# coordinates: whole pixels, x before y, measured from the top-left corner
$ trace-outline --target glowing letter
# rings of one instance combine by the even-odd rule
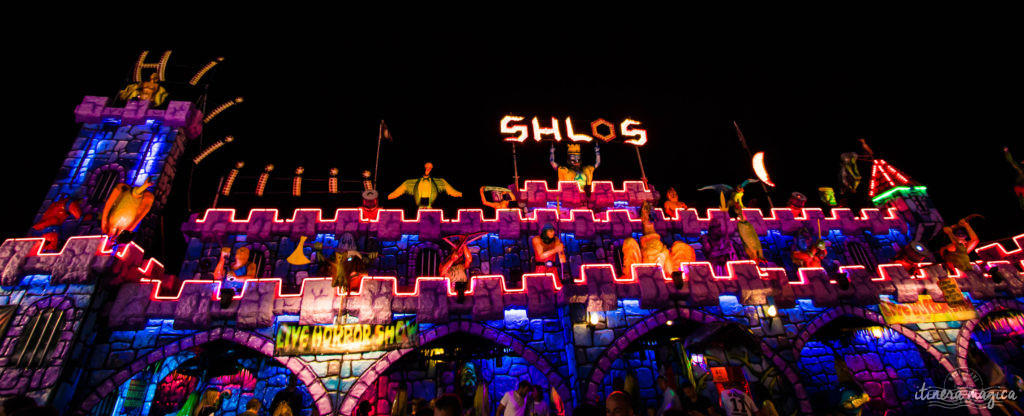
[[[501,133],[506,134],[513,134],[518,133],[517,137],[508,136],[504,138],[504,141],[510,141],[521,142],[525,141],[528,136],[528,126],[521,124],[509,124],[512,122],[523,120],[523,117],[507,115],[501,120]]]
[[[287,344],[289,325],[281,325],[276,338],[275,343],[275,347],[280,350],[281,349],[285,349]]]
[[[385,327],[383,341],[384,345],[389,345],[395,342],[395,325],[388,325]]]
[[[645,129],[631,129],[632,126],[638,126],[642,123],[629,119],[626,119],[621,123],[620,128],[621,133],[625,136],[634,136],[638,138],[636,139],[625,140],[625,143],[634,144],[632,145],[641,146],[647,142],[647,133]]]
[[[303,326],[301,332],[299,339],[299,345],[303,350],[307,349],[310,333],[309,333],[310,326]]]
[[[532,122],[534,133],[533,137],[535,141],[540,142],[542,139],[542,135],[549,134],[554,135],[554,140],[560,142],[562,139],[557,119],[553,117],[551,119],[551,127],[547,128],[540,128],[538,117],[533,117]]]
[[[614,125],[607,121],[603,119],[598,119],[591,123],[592,130],[592,134],[599,139],[603,141],[608,142],[616,138],[615,130]],[[602,125],[608,126],[609,134],[607,135],[602,134],[598,131],[598,127]]]
[[[323,329],[319,326],[314,326],[312,332],[310,343],[311,350],[315,350],[319,348],[323,340]]]
[[[571,141],[590,142],[594,139],[588,135],[582,134],[576,134],[574,131],[571,119],[571,117],[567,117],[565,122],[567,129],[567,134]]]

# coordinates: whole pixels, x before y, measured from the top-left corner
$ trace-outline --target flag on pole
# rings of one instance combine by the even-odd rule
[[[382,138],[389,141],[393,141],[393,139],[386,124],[382,119],[381,121],[381,138]]]

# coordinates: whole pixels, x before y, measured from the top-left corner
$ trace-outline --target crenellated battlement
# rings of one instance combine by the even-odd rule
[[[942,266],[922,263],[918,274],[910,276],[900,264],[882,264],[872,271],[863,266],[841,266],[852,284],[844,290],[821,268],[797,268],[797,279],[791,279],[783,268],[762,268],[749,261],[728,261],[725,275],[717,275],[709,262],[684,263],[682,284],[678,286],[658,265],[633,265],[632,276],[620,276],[611,264],[588,264],[580,266],[577,279],[563,283],[550,274],[524,274],[520,286],[510,287],[502,275],[474,275],[462,300],[447,277],[418,277],[410,287],[400,286],[394,276],[373,276],[364,278],[358,290],[345,295],[325,277],[306,277],[298,293],[283,293],[281,278],[264,278],[235,282],[236,292],[232,306],[222,310],[217,302],[223,283],[206,280],[184,280],[172,294],[163,291],[163,266],[154,259],[143,260],[143,252],[131,243],[114,254],[121,264],[117,272],[131,282],[123,284],[112,309],[111,324],[117,327],[135,327],[152,318],[175,319],[176,325],[189,328],[204,328],[214,319],[235,319],[240,326],[253,328],[271,326],[274,316],[283,314],[298,315],[302,323],[331,323],[342,309],[365,323],[389,323],[395,313],[414,313],[421,322],[445,322],[451,314],[469,314],[480,320],[499,319],[507,308],[524,308],[530,317],[551,316],[559,304],[584,303],[590,311],[616,310],[619,299],[637,299],[643,308],[661,308],[678,301],[694,306],[718,306],[721,295],[733,295],[744,305],[767,305],[769,295],[778,307],[793,307],[798,299],[809,299],[818,307],[838,306],[842,299],[853,299],[861,304],[877,304],[882,294],[902,303],[914,303],[920,294],[929,294],[935,301],[944,302],[945,298],[936,281],[948,276]],[[976,300],[986,300],[1005,294],[1015,297],[1024,295],[1024,275],[1006,260],[977,261],[977,271],[953,275],[962,290]],[[1002,268],[1004,279],[996,284],[989,273],[981,273],[991,267]]]
[[[537,232],[546,224],[558,224],[562,233],[572,233],[578,238],[590,238],[598,234],[606,234],[614,238],[623,238],[642,231],[642,222],[637,214],[627,209],[611,209],[601,212],[587,209],[559,210],[540,208],[525,214],[516,209],[501,209],[492,217],[486,216],[482,209],[460,209],[454,218],[446,218],[442,210],[425,209],[417,210],[415,218],[407,218],[402,210],[379,210],[376,218],[364,219],[359,209],[337,209],[332,218],[325,218],[321,209],[297,209],[290,219],[280,219],[278,209],[254,209],[243,219],[238,218],[235,209],[209,209],[201,216],[195,215],[181,227],[185,235],[207,241],[217,241],[227,234],[243,234],[253,239],[268,239],[272,236],[312,236],[319,233],[369,232],[384,240],[397,240],[403,235],[416,235],[423,239],[437,239],[444,235],[468,233],[482,231],[498,234],[502,238],[513,239]],[[838,230],[847,235],[867,231],[881,235],[893,230],[906,233],[907,224],[890,210],[863,209],[858,217],[850,209],[833,209],[829,217],[817,208],[804,208],[802,216],[797,217],[788,209],[777,208],[767,217],[758,209],[745,209],[747,219],[762,237],[772,231],[790,234],[805,228],[814,232],[821,231]],[[674,218],[667,217],[662,209],[653,209],[653,222],[658,233],[674,233],[693,237],[707,231],[710,225],[729,215],[718,210],[708,209],[703,217],[695,209],[679,210]],[[736,219],[728,219],[727,233],[736,230]]]

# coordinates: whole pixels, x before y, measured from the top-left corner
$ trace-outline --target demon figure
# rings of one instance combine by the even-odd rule
[[[661,240],[660,236],[656,231],[650,217],[651,206],[645,201],[641,208],[641,218],[643,226],[643,235],[639,242],[633,238],[625,239],[622,246],[623,260],[623,274],[628,276],[632,275],[632,265],[642,263],[658,264],[668,273],[680,271],[680,263],[696,261],[695,250],[683,241],[676,241],[672,244],[671,249],[667,248]]]
[[[70,199],[63,193],[58,199],[51,203],[42,214],[40,220],[32,226],[31,234],[36,235],[41,235],[45,240],[43,248],[47,250],[55,250],[58,245],[58,227],[71,216],[79,221],[82,217],[82,211],[78,199]]]
[[[549,163],[557,172],[558,181],[575,181],[584,189],[592,183],[593,175],[594,170],[599,167],[601,161],[599,145],[595,141],[595,161],[594,165],[582,165],[581,160],[581,148],[579,144],[568,144],[568,166],[560,165],[555,161],[555,148],[553,143],[550,149]]]
[[[726,264],[729,260],[737,260],[738,258],[734,244],[728,233],[728,215],[723,215],[712,219],[709,225],[707,233],[701,237],[701,246],[706,256],[715,268],[716,273],[724,273]]]
[[[154,200],[154,194],[146,190],[153,184],[146,181],[141,185],[134,188],[124,183],[118,184],[109,195],[101,216],[101,228],[104,233],[110,236],[118,237],[124,232],[130,232],[135,229],[151,208]]]
[[[790,197],[787,204],[787,208],[789,208],[793,214],[796,219],[801,216],[807,200],[807,197],[803,194],[799,192],[793,192]]]
[[[463,194],[455,190],[445,179],[431,177],[430,173],[433,167],[432,163],[427,162],[424,166],[425,170],[424,175],[420,178],[407,180],[388,196],[389,200],[395,199],[403,195],[412,195],[419,208],[431,208],[438,195],[445,193],[453,197],[460,198]]]
[[[680,201],[677,192],[674,188],[670,187],[666,193],[666,200],[663,206],[666,215],[670,218],[675,218],[677,214],[676,211],[680,209],[684,210],[688,208],[686,204]]]
[[[320,265],[319,273],[332,278],[332,286],[344,288],[346,294],[351,294],[352,289],[358,289],[362,279],[367,273],[367,265],[378,257],[378,253],[367,253],[358,251],[354,237],[349,233],[345,233],[340,236],[338,246],[332,255],[326,256],[322,255],[323,247],[321,243],[315,243],[313,247],[317,254],[317,261]]]
[[[954,273],[956,268],[966,272],[973,269],[969,256],[969,253],[974,250],[979,243],[979,239],[968,221],[974,217],[981,217],[976,214],[973,214],[960,220],[957,225],[951,227],[946,225],[943,229],[951,242],[939,250],[939,254],[943,260],[947,273]]]
[[[1016,171],[1016,177],[1014,191],[1018,199],[1020,209],[1024,211],[1024,168],[1022,168],[1022,164],[1024,161],[1018,162],[1015,160],[1010,152],[1008,147],[1003,148],[1005,158],[1011,166]]]
[[[558,237],[555,228],[550,224],[545,224],[538,235],[533,237],[531,242],[534,250],[535,260],[535,273],[553,273],[556,277],[560,276],[559,271],[560,267],[555,264],[556,257],[564,265],[567,261],[564,251],[564,246]]]
[[[452,247],[452,251],[440,267],[439,274],[443,276],[447,276],[453,284],[457,286],[468,283],[469,279],[468,273],[472,263],[472,254],[469,248],[469,244],[485,235],[487,233],[481,232],[465,235],[454,235],[442,239]],[[457,244],[452,240],[454,239],[462,240]]]

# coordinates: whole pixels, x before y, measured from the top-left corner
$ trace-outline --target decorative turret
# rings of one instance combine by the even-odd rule
[[[913,240],[922,241],[927,241],[940,232],[943,225],[943,220],[927,193],[927,188],[923,185],[882,159],[874,159],[869,186],[869,196],[876,207],[894,208],[910,225]]]

